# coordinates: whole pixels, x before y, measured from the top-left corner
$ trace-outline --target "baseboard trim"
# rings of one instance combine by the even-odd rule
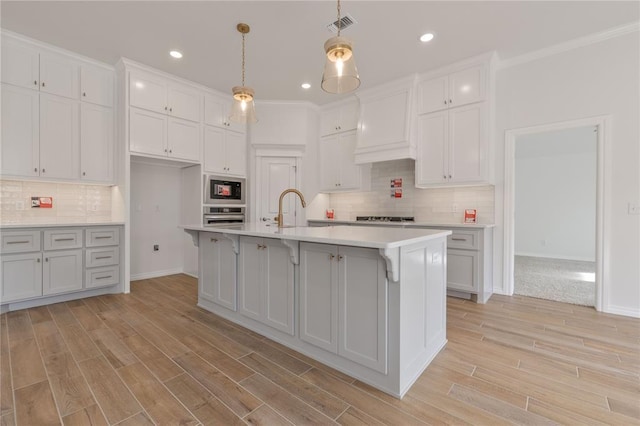
[[[191,277],[197,279],[199,278],[197,274],[194,274],[184,271],[182,273]]]
[[[184,273],[183,268],[175,268],[171,269],[142,273],[136,274],[132,274],[130,278],[131,281],[141,280],[155,278],[163,276],[172,275],[177,274]]]
[[[605,313],[613,314],[618,315],[636,318],[640,318],[640,310],[636,309],[629,309],[631,308],[609,305],[604,310]]]
[[[573,256],[558,255],[554,255],[544,254],[545,255],[534,253],[527,253],[519,252],[514,254],[517,256],[521,256],[541,258],[576,261],[595,262],[595,258],[588,258]]]

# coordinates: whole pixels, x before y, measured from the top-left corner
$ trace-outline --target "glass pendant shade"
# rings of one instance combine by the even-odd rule
[[[257,118],[255,113],[254,92],[250,87],[242,86],[235,86],[232,90],[234,99],[231,110],[230,119],[231,120],[237,123],[246,124],[252,124],[257,122]]]
[[[326,54],[326,59],[321,86],[324,91],[336,94],[348,93],[357,89],[360,85],[360,81],[353,54],[352,45],[350,41],[342,36],[333,37],[326,41],[324,46]]]

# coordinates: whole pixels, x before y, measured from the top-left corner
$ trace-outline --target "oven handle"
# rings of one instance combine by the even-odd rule
[[[218,219],[225,220],[237,220],[244,221],[245,217],[244,215],[223,215],[225,214],[219,215],[211,215],[207,214],[209,215],[204,215],[204,219],[207,220],[220,220]]]

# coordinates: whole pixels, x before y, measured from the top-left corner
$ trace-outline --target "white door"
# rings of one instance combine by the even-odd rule
[[[360,187],[361,181],[361,166],[355,164],[355,160],[354,155],[357,139],[355,130],[341,135],[338,137],[338,155],[337,162],[339,165],[339,189],[355,189]]]
[[[2,139],[1,154],[1,171],[2,175],[23,176],[39,176],[39,92],[8,85],[2,83],[2,118],[1,135]]]
[[[136,72],[130,72],[130,105],[161,113],[168,113],[167,96],[167,84],[165,80],[148,74]]]
[[[79,83],[79,65],[75,62],[59,55],[42,53],[40,56],[40,91],[73,99],[78,99]]]
[[[79,141],[79,102],[58,96],[49,95],[40,93],[40,176],[48,178],[77,179],[79,175],[80,146]]]
[[[174,158],[195,161],[200,161],[200,127],[198,123],[171,117],[169,117],[167,126],[168,148],[169,149],[168,156]]]
[[[0,282],[0,296],[3,303],[13,301],[35,297],[42,296],[42,255],[39,253],[17,254],[3,254],[1,261],[2,267],[2,278]]]
[[[480,101],[484,99],[484,78],[482,65],[470,68],[451,74],[449,78],[449,89],[450,107],[456,107]]]
[[[200,122],[200,96],[198,92],[187,86],[172,83],[169,87],[168,92],[168,98],[169,114],[173,116],[196,122]]]
[[[260,221],[275,223],[274,219],[278,213],[278,204],[280,195],[285,189],[292,188],[296,188],[296,157],[261,157],[259,161],[259,178],[256,197],[259,208],[258,217]],[[295,215],[297,206],[300,202],[295,194],[287,194],[283,201],[283,209],[284,223],[292,225],[296,223],[296,219]]]
[[[80,71],[81,89],[81,99],[84,101],[106,106],[113,106],[114,79],[113,72],[105,69],[85,64],[83,64]]]
[[[237,259],[231,241],[221,234],[215,233],[200,233],[199,247],[206,259],[202,259],[202,267],[203,273],[199,280],[199,296],[203,298],[235,311],[236,309],[236,265]]]
[[[418,153],[416,161],[416,184],[421,184],[444,183],[447,179],[447,170],[445,166],[447,159],[447,152],[446,150],[449,130],[448,123],[448,111],[443,111],[421,116],[419,118],[419,130]]]
[[[242,314],[250,318],[261,321],[263,317],[262,291],[264,278],[264,239],[253,237],[240,237],[238,263],[238,281],[237,285],[238,293],[238,311]]]
[[[482,181],[484,176],[483,169],[488,154],[484,140],[483,122],[484,104],[474,104],[449,110],[449,163],[448,174],[450,182],[471,182]]]
[[[14,85],[26,88],[38,90],[39,84],[39,51],[29,46],[13,40],[4,37],[2,41],[2,61],[1,75],[2,81]]]
[[[83,272],[82,249],[77,250],[55,251],[44,252],[43,283],[43,295],[47,295],[79,290],[83,289]]]
[[[130,127],[129,131],[130,147],[130,151],[139,153],[163,156],[167,156],[167,116],[152,112],[134,108],[130,108]]]
[[[447,76],[441,77],[421,82],[418,86],[418,113],[421,114],[447,109],[449,98],[448,94],[449,80]]]
[[[237,176],[246,176],[247,162],[247,139],[245,134],[232,131],[225,131],[225,147],[227,174]]]
[[[110,108],[86,103],[82,103],[81,108],[81,179],[86,180],[102,182],[109,182],[113,180],[113,158],[114,154],[113,125],[113,110]]]
[[[225,173],[226,169],[225,144],[225,130],[215,127],[205,126],[204,131],[203,155],[204,157],[204,171],[210,173]]]
[[[327,191],[334,191],[338,189],[339,181],[339,135],[320,137],[319,154],[320,188]]]
[[[292,335],[294,334],[294,265],[291,260],[290,249],[277,239],[265,238],[262,251],[264,266],[262,275],[263,283],[262,295],[263,299],[263,322],[272,327]]]

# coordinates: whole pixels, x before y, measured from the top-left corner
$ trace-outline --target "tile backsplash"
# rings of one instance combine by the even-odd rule
[[[45,224],[106,222],[112,220],[112,188],[106,186],[26,181],[0,180],[0,224],[4,225],[15,224]],[[53,208],[31,208],[31,197],[53,197]]]
[[[468,187],[446,188],[420,189],[415,187],[414,159],[389,161],[373,164],[371,174],[371,191],[363,192],[330,194],[329,199],[329,207],[335,209],[335,220],[355,220],[356,216],[378,215],[385,216],[415,216],[415,220],[420,222],[457,223],[463,221],[464,209],[477,208],[477,223],[494,223],[494,189],[492,185]],[[397,178],[402,178],[402,198],[391,198],[390,180]]]

